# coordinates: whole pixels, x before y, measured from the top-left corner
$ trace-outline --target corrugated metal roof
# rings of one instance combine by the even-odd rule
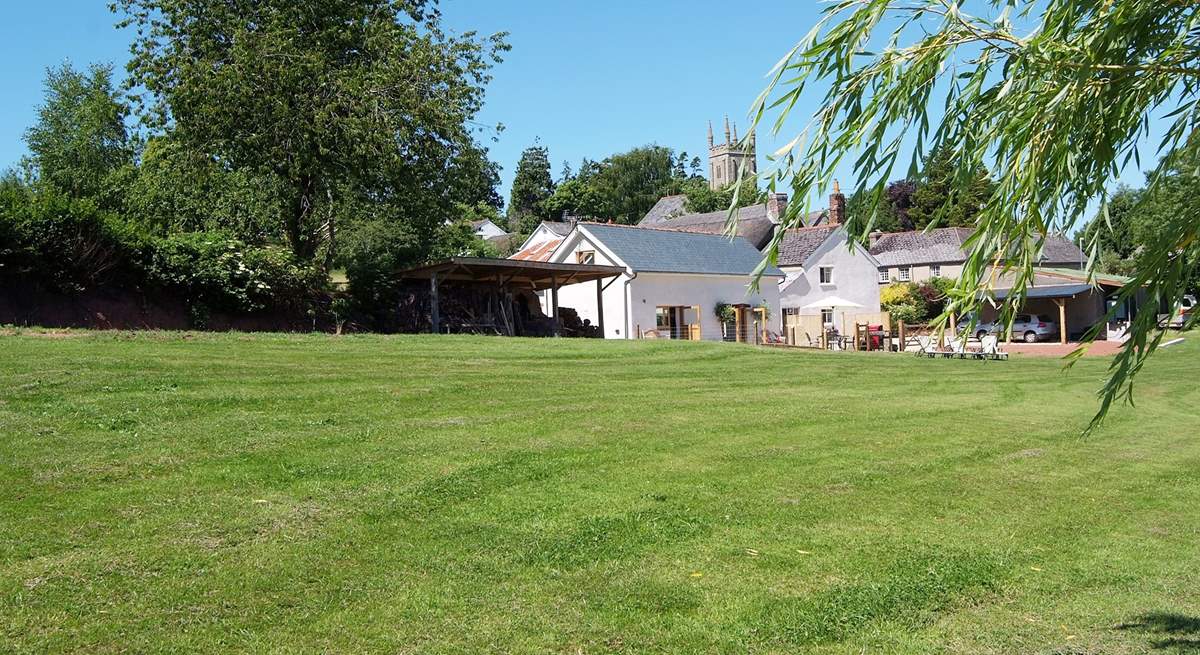
[[[1048,267],[1036,267],[1034,270],[1036,274],[1067,279],[1082,282],[1088,282],[1088,273],[1083,270]],[[1098,273],[1093,276],[1097,283],[1108,286],[1124,286],[1132,281],[1133,278],[1114,274],[1109,274]]]
[[[762,260],[762,254],[742,237],[729,238],[724,236],[672,230],[608,224],[585,223],[580,225],[636,272],[660,272],[735,275],[751,275]],[[765,275],[783,277],[783,272],[774,266],[768,266],[764,271]]]
[[[548,262],[556,247],[561,243],[563,239],[554,239],[536,244],[511,255],[510,259],[528,261],[535,261]]]

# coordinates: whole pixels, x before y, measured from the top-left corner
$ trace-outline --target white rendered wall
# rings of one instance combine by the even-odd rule
[[[862,305],[861,309],[846,310],[850,313],[876,313],[880,311],[878,269],[875,263],[858,249],[850,250],[847,246],[845,232],[839,232],[829,239],[810,257],[808,268],[785,268],[789,276],[800,275],[781,290],[781,307],[800,308],[823,299],[835,296]],[[831,284],[820,284],[820,270],[821,266],[831,266],[833,270]],[[820,308],[799,310],[802,315],[820,315]]]

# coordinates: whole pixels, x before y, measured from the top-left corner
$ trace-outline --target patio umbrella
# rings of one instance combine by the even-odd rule
[[[802,307],[802,309],[846,308],[862,308],[862,305],[836,296],[831,296],[808,304]]]

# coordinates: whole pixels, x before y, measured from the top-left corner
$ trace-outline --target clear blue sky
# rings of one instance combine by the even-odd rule
[[[720,140],[720,120],[726,114],[744,125],[747,109],[764,86],[767,71],[815,23],[821,3],[811,0],[771,3],[718,2],[706,0],[613,0],[606,2],[527,0],[443,0],[446,27],[456,31],[509,32],[512,50],[495,72],[479,122],[506,126],[495,143],[484,137],[494,160],[501,164],[505,197],[520,152],[537,138],[549,148],[556,177],[565,159],[575,167],[583,156],[597,159],[643,144],[656,143],[703,156],[706,151],[706,121],[713,120]],[[112,62],[121,76],[128,54],[129,35],[117,31],[105,0],[63,0],[56,3],[10,2],[0,25],[0,87],[6,91],[0,106],[0,169],[16,163],[25,151],[21,134],[33,122],[45,68],[67,60],[82,68],[93,62]],[[795,124],[811,114],[820,97],[812,96],[792,113]],[[760,131],[760,170],[774,142]],[[1140,185],[1141,173],[1127,170],[1122,179]]]

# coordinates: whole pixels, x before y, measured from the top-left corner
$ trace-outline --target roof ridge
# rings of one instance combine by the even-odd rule
[[[725,235],[697,232],[680,228],[673,228],[656,225],[653,227],[638,225],[632,225],[613,223],[585,222],[580,222],[579,225],[592,225],[606,227],[616,227],[640,230],[660,231],[681,234],[688,234],[707,237],[720,237],[724,238]]]

